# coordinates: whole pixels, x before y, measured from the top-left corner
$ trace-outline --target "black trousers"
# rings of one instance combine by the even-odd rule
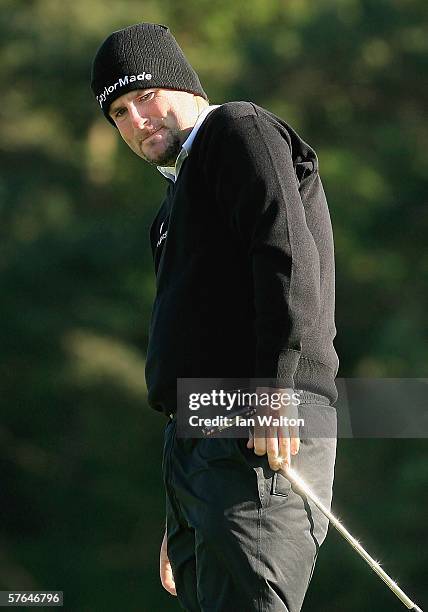
[[[180,604],[188,612],[299,612],[313,572],[319,549],[327,534],[328,521],[306,497],[293,489],[285,476],[270,469],[266,456],[259,457],[246,447],[246,439],[181,439],[176,437],[176,422],[174,418],[166,425],[163,461],[163,474],[166,491],[166,506],[168,551]],[[337,439],[333,436],[302,438],[298,455],[292,458],[292,466],[328,508],[331,504]],[[305,392],[298,416],[319,419],[332,432],[336,427],[336,411],[323,396]]]

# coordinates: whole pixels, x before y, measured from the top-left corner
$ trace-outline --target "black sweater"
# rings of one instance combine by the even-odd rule
[[[166,197],[151,227],[150,234],[156,273],[157,293],[153,308],[146,365],[149,404],[154,408],[169,414],[177,409],[176,378],[273,378],[278,386],[309,390],[325,395],[333,402],[338,398],[334,382],[339,362],[332,343],[336,332],[334,320],[334,254],[331,224],[325,196],[319,175],[317,155],[289,125],[268,111],[248,102],[229,102],[211,112],[200,128],[175,184],[169,181]]]

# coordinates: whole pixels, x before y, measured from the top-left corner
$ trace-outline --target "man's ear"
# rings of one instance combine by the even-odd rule
[[[209,105],[209,102],[202,97],[194,94],[193,93],[195,100],[197,106],[198,114],[207,106]]]

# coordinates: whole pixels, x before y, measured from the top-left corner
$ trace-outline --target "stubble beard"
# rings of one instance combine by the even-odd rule
[[[145,153],[141,147],[141,157],[150,164],[156,166],[174,166],[182,146],[178,130],[176,131],[169,129],[167,133],[167,142],[163,151],[156,155],[150,156]]]

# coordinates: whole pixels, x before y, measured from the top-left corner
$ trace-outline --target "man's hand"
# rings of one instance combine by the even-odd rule
[[[282,468],[291,467],[291,455],[296,455],[299,450],[300,442],[298,426],[289,426],[283,425],[275,426],[263,425],[259,423],[254,428],[254,435],[250,431],[250,436],[247,445],[248,449],[254,448],[254,453],[261,456],[267,453],[270,468],[276,471]],[[262,394],[265,397],[270,396],[272,400],[269,405],[265,405],[257,408],[256,421],[258,416],[261,415],[278,419],[279,417],[298,418],[297,404],[293,399],[293,389],[276,389],[265,387],[259,387],[256,391],[260,403]],[[289,396],[289,406],[285,405],[287,402],[287,396]],[[281,401],[273,401],[278,399],[279,396]]]
[[[161,546],[160,553],[160,577],[162,585],[170,594],[175,596],[177,595],[171,566],[168,558],[167,551],[167,534],[166,529]]]

